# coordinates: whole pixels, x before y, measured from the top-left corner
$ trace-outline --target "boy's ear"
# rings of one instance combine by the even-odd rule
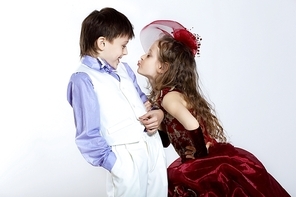
[[[96,42],[96,44],[99,50],[103,50],[105,47],[105,41],[106,41],[105,37],[99,37]]]

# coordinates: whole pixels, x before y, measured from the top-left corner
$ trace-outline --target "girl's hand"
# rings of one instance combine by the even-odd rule
[[[209,150],[210,146],[213,146],[213,143],[211,142],[207,142],[206,145],[207,151],[209,154]]]
[[[186,149],[185,153],[186,157],[186,158],[191,159],[195,159],[194,155],[196,152],[196,151],[195,147],[191,146],[187,146],[185,147]]]
[[[150,110],[152,106],[150,102],[148,101],[147,100],[144,104],[144,105],[146,109],[146,111],[150,111]]]
[[[151,110],[144,115],[140,117],[139,118],[140,122],[144,125],[146,129],[148,134],[151,135],[155,134],[157,132],[160,125],[163,119],[164,115],[162,111],[163,110]]]
[[[185,153],[186,157],[186,158],[193,159],[195,159],[194,155],[196,152],[196,151],[195,147],[191,146],[187,146],[185,147],[186,149]],[[207,150],[208,154],[209,152],[209,147],[213,145],[211,142],[207,142],[206,146]]]

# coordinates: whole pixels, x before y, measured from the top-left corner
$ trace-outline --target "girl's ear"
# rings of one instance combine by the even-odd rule
[[[106,41],[105,37],[99,37],[96,42],[97,47],[101,52],[105,47],[105,41]]]
[[[160,73],[165,73],[169,68],[169,63],[165,62],[165,63],[159,65],[159,67],[158,67],[160,71]]]

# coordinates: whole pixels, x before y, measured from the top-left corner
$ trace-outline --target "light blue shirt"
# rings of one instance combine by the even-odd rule
[[[74,115],[74,120],[76,128],[76,134],[75,141],[78,148],[85,159],[93,166],[101,166],[110,172],[116,160],[116,157],[112,150],[100,133],[100,105],[98,102],[97,96],[94,90],[92,82],[90,78],[86,73],[80,72],[72,73],[67,90],[67,99],[73,109]],[[105,62],[89,56],[84,56],[81,61],[81,63],[99,72],[109,74],[116,80],[120,81],[120,76],[117,75],[113,67],[112,67]],[[137,82],[136,75],[127,63],[123,63],[141,99],[143,103],[147,101],[147,97],[141,90]]]

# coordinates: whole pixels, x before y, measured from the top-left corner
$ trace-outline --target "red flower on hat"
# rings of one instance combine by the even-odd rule
[[[193,55],[198,54],[199,54],[199,49],[201,44],[200,42],[201,38],[197,35],[195,35],[190,32],[186,29],[185,28],[183,29],[177,29],[173,31],[173,36],[175,39],[176,40],[184,44],[192,50]]]

